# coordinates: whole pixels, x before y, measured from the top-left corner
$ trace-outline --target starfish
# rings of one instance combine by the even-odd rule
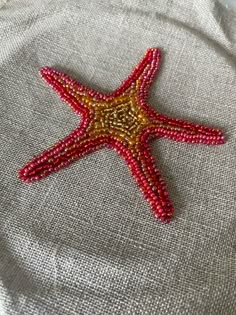
[[[155,159],[149,146],[149,140],[162,137],[181,142],[218,145],[224,143],[224,137],[221,130],[208,127],[178,119],[168,117],[157,112],[148,105],[147,100],[149,88],[160,65],[161,54],[159,48],[150,48],[128,77],[124,80],[118,88],[110,94],[106,94],[92,90],[65,74],[49,67],[45,67],[40,70],[40,75],[60,96],[62,100],[66,101],[76,113],[82,116],[81,122],[73,132],[39,155],[35,157],[19,170],[18,176],[22,181],[29,182],[39,180],[53,172],[57,171],[87,154],[104,147],[112,148],[126,161],[132,174],[148,202],[155,216],[165,222],[169,222],[173,214],[173,206],[170,200],[165,183],[155,165]]]

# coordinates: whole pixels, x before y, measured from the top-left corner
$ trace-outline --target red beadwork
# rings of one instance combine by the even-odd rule
[[[47,81],[64,101],[68,103],[77,114],[82,115],[82,122],[74,131],[63,140],[61,140],[52,147],[30,161],[19,172],[19,178],[26,182],[38,180],[48,175],[53,171],[57,171],[85,155],[105,146],[116,150],[128,164],[132,174],[156,216],[162,221],[169,222],[173,212],[173,207],[169,199],[165,183],[155,165],[155,160],[151,153],[148,142],[155,137],[163,137],[182,142],[210,144],[224,144],[223,131],[172,118],[159,114],[147,104],[148,91],[160,64],[160,50],[153,48],[148,50],[140,62],[131,73],[113,93],[105,94],[89,89],[65,74],[48,67],[41,69],[40,74]]]

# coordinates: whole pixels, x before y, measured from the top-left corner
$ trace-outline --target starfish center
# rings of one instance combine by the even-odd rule
[[[91,132],[99,133],[110,134],[118,140],[131,146],[135,143],[135,139],[139,133],[140,129],[149,124],[150,119],[141,107],[138,100],[136,96],[137,94],[135,90],[126,95],[116,97],[109,102],[104,103],[100,103],[94,104],[94,112],[95,118],[90,128]]]

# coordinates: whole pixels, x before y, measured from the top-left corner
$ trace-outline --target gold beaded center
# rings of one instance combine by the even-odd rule
[[[94,113],[94,120],[90,128],[90,132],[94,134],[108,133],[129,146],[133,146],[140,129],[149,124],[149,118],[139,105],[138,106],[137,92],[135,88],[133,88],[131,95],[122,95],[115,98],[110,102],[102,103],[94,103],[93,109]]]

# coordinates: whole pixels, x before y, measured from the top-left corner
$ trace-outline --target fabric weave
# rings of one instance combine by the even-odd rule
[[[172,0],[168,1],[112,0],[107,2],[96,0],[46,0],[0,1],[0,148],[0,314],[84,314],[151,314],[170,315],[183,314],[232,315],[236,313],[235,279],[236,269],[236,197],[236,103],[236,15],[214,0]],[[105,149],[85,157],[81,160],[37,183],[25,184],[17,179],[17,171],[30,157],[37,154],[71,132],[78,125],[78,116],[48,88],[38,75],[39,68],[48,65],[67,73],[95,90],[113,91],[127,75],[148,47],[160,47],[163,53],[161,69],[149,95],[149,102],[157,112],[222,129],[226,136],[226,144],[216,147],[178,143],[161,139],[152,142],[152,151],[167,185],[175,210],[175,218],[171,224],[163,225],[155,220],[125,164],[114,151]]]

